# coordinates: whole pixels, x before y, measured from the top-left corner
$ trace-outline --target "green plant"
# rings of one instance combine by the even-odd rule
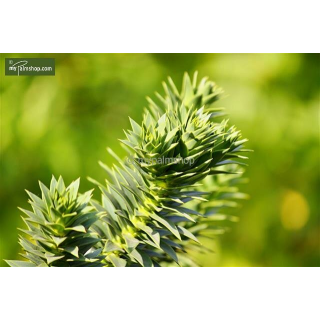
[[[57,181],[53,178],[49,191],[41,182],[42,199],[31,194],[33,212],[24,210],[28,217],[25,221],[29,230],[25,231],[31,237],[32,242],[21,236],[20,243],[26,253],[27,262],[7,261],[12,266],[28,265],[71,266],[158,266],[176,263],[180,265],[194,265],[186,253],[188,249],[201,246],[197,237],[208,236],[223,232],[224,228],[217,226],[217,221],[235,218],[217,213],[222,208],[235,205],[234,200],[245,197],[236,186],[242,173],[239,168],[244,165],[238,159],[245,159],[243,145],[246,140],[241,138],[241,133],[233,126],[228,126],[228,120],[217,121],[217,118],[223,116],[222,110],[214,107],[214,102],[222,95],[222,90],[204,77],[197,85],[197,73],[192,80],[185,74],[181,93],[169,77],[169,85],[164,83],[165,96],[157,95],[159,102],[155,102],[148,97],[149,107],[145,112],[141,126],[131,119],[131,130],[126,131],[126,140],[121,140],[128,152],[126,159],[122,160],[109,149],[109,153],[116,159],[117,164],[111,168],[101,163],[109,178],[106,185],[91,179],[101,190],[101,201],[90,200],[90,192],[79,196],[77,192],[79,184],[78,180],[65,189],[62,178]]]
[[[89,232],[89,227],[104,215],[94,210],[90,204],[91,190],[82,195],[78,194],[80,179],[76,180],[67,187],[65,187],[62,177],[57,180],[53,176],[49,189],[39,181],[39,183],[42,194],[42,199],[32,193],[27,191],[30,198],[29,202],[33,211],[19,209],[28,216],[23,219],[28,228],[27,230],[20,230],[25,234],[31,237],[32,242],[25,237],[21,236],[19,241],[25,253],[21,255],[29,261],[7,261],[10,266],[102,266],[101,262],[100,249],[94,249],[94,245],[101,241]]]

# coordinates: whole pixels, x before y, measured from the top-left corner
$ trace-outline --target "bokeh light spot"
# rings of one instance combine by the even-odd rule
[[[286,192],[286,193],[283,199],[281,209],[281,220],[283,225],[285,229],[292,230],[298,230],[305,226],[308,220],[309,216],[309,207],[307,202],[305,198],[302,194],[295,191],[290,190]]]

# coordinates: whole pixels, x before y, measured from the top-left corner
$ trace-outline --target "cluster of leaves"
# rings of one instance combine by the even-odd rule
[[[195,265],[188,258],[186,251],[195,245],[199,245],[198,237],[208,233],[215,234],[218,229],[214,221],[231,218],[218,212],[221,208],[235,205],[233,200],[246,197],[236,189],[241,173],[238,168],[244,164],[237,160],[247,158],[242,155],[244,142],[239,131],[225,120],[217,121],[223,114],[221,109],[214,108],[213,104],[223,92],[214,83],[204,78],[197,85],[197,73],[192,80],[185,74],[182,91],[178,91],[170,77],[168,85],[164,83],[165,97],[157,93],[158,103],[148,98],[149,106],[145,111],[141,125],[130,119],[131,129],[126,132],[126,140],[121,140],[128,152],[128,157],[124,161],[110,150],[110,154],[116,159],[117,164],[111,168],[101,163],[108,176],[105,185],[91,179],[100,188],[102,195],[101,201],[90,200],[90,192],[82,196],[77,196],[78,182],[71,184],[68,188],[60,187],[62,179],[52,185],[48,191],[41,183],[42,199],[30,194],[33,200],[34,214],[24,210],[29,217],[26,221],[29,228],[27,232],[36,244],[21,237],[21,244],[26,253],[25,257],[29,260],[28,264],[58,266],[65,265],[76,266],[80,265],[129,266],[158,266],[176,263],[180,265]],[[11,266],[19,263],[10,261]]]
[[[28,261],[7,261],[10,266],[44,266],[42,267],[53,266],[61,267],[68,266],[101,266],[102,257],[100,255],[101,249],[91,250],[96,243],[100,241],[89,232],[89,228],[99,219],[104,215],[96,211],[90,206],[91,190],[82,195],[78,195],[79,179],[65,187],[63,179],[60,177],[57,181],[53,176],[52,178],[49,190],[43,183],[39,182],[42,193],[41,198],[32,193],[27,191],[30,198],[29,203],[34,211],[19,209],[27,215],[23,220],[29,229],[21,231],[32,239],[32,242],[26,237],[21,236],[19,241],[25,253],[21,255]]]

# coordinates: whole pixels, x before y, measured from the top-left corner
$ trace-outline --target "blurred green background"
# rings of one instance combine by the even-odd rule
[[[247,147],[254,150],[250,157],[246,175],[251,181],[241,189],[251,195],[234,214],[240,217],[240,221],[231,225],[231,231],[206,244],[216,252],[211,254],[195,255],[198,262],[205,266],[320,266],[319,198],[320,194],[319,171],[319,106],[320,60],[317,54],[1,54],[1,123],[0,246],[0,265],[5,266],[3,259],[16,259],[20,249],[18,243],[18,228],[24,227],[17,207],[28,207],[25,188],[39,195],[38,180],[48,184],[52,175],[62,175],[67,183],[81,176],[81,192],[93,187],[86,177],[90,176],[102,181],[106,176],[97,163],[98,159],[110,165],[112,161],[105,149],[109,146],[121,155],[125,154],[117,139],[124,137],[123,130],[129,128],[129,117],[141,122],[146,95],[153,96],[154,91],[162,92],[161,82],[169,75],[180,85],[184,71],[190,72],[199,71],[199,77],[208,76],[226,91],[225,98],[217,102],[217,106],[225,107],[229,115],[230,122],[238,127],[249,140]],[[56,76],[4,76],[4,59],[12,57],[52,57],[56,59]]]

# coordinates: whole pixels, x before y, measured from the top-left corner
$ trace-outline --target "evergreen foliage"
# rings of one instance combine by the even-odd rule
[[[234,126],[229,126],[227,120],[217,120],[224,115],[222,110],[214,107],[214,103],[222,95],[222,90],[206,78],[197,83],[197,73],[192,80],[185,73],[181,93],[170,78],[164,85],[165,96],[157,93],[158,103],[147,97],[149,106],[145,111],[141,125],[130,119],[131,129],[125,132],[126,140],[120,140],[129,153],[124,161],[109,149],[109,153],[115,158],[116,164],[110,167],[100,163],[107,174],[106,186],[91,178],[101,191],[101,201],[90,200],[91,192],[78,196],[79,179],[65,189],[61,177],[57,182],[53,177],[49,191],[41,182],[42,200],[29,192],[33,212],[23,210],[29,218],[24,219],[28,227],[27,234],[32,240],[21,236],[20,243],[25,252],[26,262],[8,261],[11,266],[113,266],[117,267],[130,266],[195,265],[188,257],[187,250],[201,247],[198,237],[211,236],[226,230],[217,226],[217,221],[235,218],[221,213],[223,208],[236,206],[235,200],[246,198],[245,194],[240,193],[237,186],[241,182],[243,151],[243,144],[247,141]]]
[[[29,202],[32,208],[32,211],[20,209],[27,217],[23,219],[27,226],[27,230],[21,230],[27,237],[21,235],[19,242],[25,253],[21,255],[28,261],[7,261],[10,266],[41,266],[45,267],[50,266],[102,266],[101,262],[100,249],[93,248],[100,240],[92,235],[89,230],[93,223],[103,216],[103,213],[99,213],[90,206],[91,190],[82,195],[78,194],[80,179],[76,180],[66,188],[61,177],[57,181],[53,176],[49,189],[43,183],[39,182],[42,195],[41,199],[33,193],[27,191],[30,198]]]

